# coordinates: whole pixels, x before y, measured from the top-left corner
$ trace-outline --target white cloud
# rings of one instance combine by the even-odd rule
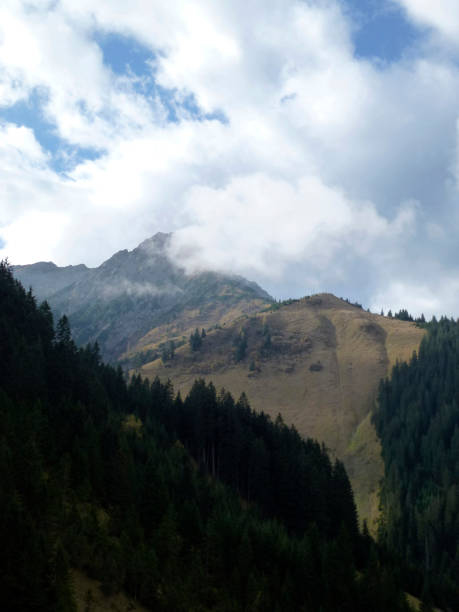
[[[436,0],[433,2],[430,0],[394,0],[406,10],[408,16],[419,24],[433,28],[437,30],[443,35],[451,39],[455,37],[459,34],[459,6],[456,0]]]
[[[373,249],[375,241],[386,238],[393,239],[412,223],[412,213],[404,208],[392,223],[379,215],[371,203],[353,203],[337,190],[329,188],[314,176],[301,177],[296,185],[283,180],[274,180],[261,173],[235,179],[223,189],[214,189],[207,187],[195,187],[189,192],[184,209],[187,220],[184,227],[174,234],[171,245],[171,253],[190,271],[212,267],[246,274],[281,275],[290,262],[306,261],[309,270],[322,270],[331,266],[338,250],[348,249],[364,257]]]
[[[0,228],[1,237],[5,240],[8,248],[6,253],[12,263],[38,261],[50,261],[54,259],[56,251],[60,246],[70,226],[70,220],[64,212],[35,211],[31,210],[15,218],[13,222]]]
[[[152,283],[147,283],[133,282],[128,279],[117,279],[115,284],[107,283],[98,288],[104,298],[109,300],[126,294],[135,297],[143,297],[147,296],[154,297],[169,295],[176,295],[184,292],[179,287],[169,284],[158,286]]]
[[[47,157],[37,141],[32,130],[28,128],[6,123],[0,125],[0,226],[11,222],[14,218],[34,209],[42,207],[48,193],[52,192],[55,181],[55,176],[46,166]],[[18,235],[19,244],[23,242]]]
[[[38,143],[32,130],[23,126],[17,126],[14,124],[4,124],[0,126],[0,153],[6,163],[18,165],[42,166],[45,164],[47,157]]]
[[[381,308],[387,313],[391,309],[393,313],[397,312],[401,309],[407,309],[415,318],[424,314],[428,320],[433,316],[446,316],[458,318],[459,290],[459,280],[455,277],[448,277],[441,273],[438,279],[429,279],[429,282],[419,283],[397,281],[389,283],[382,291],[375,294],[370,305],[372,311],[379,313]]]
[[[103,150],[98,159],[79,162],[66,176],[57,173],[30,129],[5,124],[0,131],[0,234],[7,243],[0,255],[8,254],[17,264],[44,258],[63,263],[97,264],[120,248],[131,248],[155,230],[176,230],[175,254],[186,252],[189,268],[206,265],[254,276],[283,293],[297,291],[296,279],[345,293],[347,285],[363,301],[398,282],[404,288],[423,277],[409,262],[413,252],[417,263],[437,259],[436,277],[449,274],[452,241],[457,230],[455,171],[459,93],[459,70],[447,54],[438,55],[427,48],[384,69],[354,57],[351,24],[335,2],[285,0],[201,2],[145,0],[94,2],[88,0],[34,1],[6,0],[0,8],[0,105],[5,107],[38,91],[43,101],[43,112],[66,143]],[[169,89],[179,120],[168,124],[164,103],[141,93],[134,74],[117,75],[107,66],[94,33],[119,33],[147,47],[155,57],[145,77]],[[431,3],[400,0],[412,18],[450,37],[459,9],[445,1],[436,14]],[[203,113],[222,112],[228,121],[196,120],[180,103],[192,94]],[[26,228],[38,227],[41,241]],[[388,288],[395,301],[403,293]],[[416,246],[425,238],[422,252]]]
[[[102,51],[92,38],[92,28],[83,28],[73,19],[72,14],[62,9],[58,3],[32,2],[8,2],[0,8],[0,105],[4,106],[27,96],[34,90],[38,90],[46,100],[44,111],[49,121],[55,123],[60,136],[70,143],[85,147],[107,148],[126,131],[141,128],[161,116],[161,108],[156,108],[135,93],[128,77],[118,78],[104,65]]]

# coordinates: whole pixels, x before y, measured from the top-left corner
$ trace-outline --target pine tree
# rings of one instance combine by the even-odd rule
[[[67,316],[63,315],[59,320],[57,325],[56,332],[56,342],[61,345],[68,347],[72,342],[70,326]]]
[[[194,332],[190,335],[189,342],[191,349],[193,352],[197,351],[201,348],[202,344],[202,337],[197,327]]]

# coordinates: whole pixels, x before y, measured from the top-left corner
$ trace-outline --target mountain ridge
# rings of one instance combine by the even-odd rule
[[[105,358],[115,361],[135,342],[158,325],[177,319],[182,311],[191,308],[207,306],[226,293],[228,306],[237,305],[241,313],[261,307],[273,301],[268,293],[255,283],[238,276],[206,271],[190,276],[169,258],[168,251],[170,234],[158,233],[144,241],[131,251],[120,250],[96,268],[88,268],[83,265],[60,268],[49,262],[14,267],[14,275],[26,286],[31,286],[40,300],[47,299],[57,317],[66,314],[69,318],[76,341],[80,344],[98,341]],[[212,321],[218,322],[218,316],[211,317]]]

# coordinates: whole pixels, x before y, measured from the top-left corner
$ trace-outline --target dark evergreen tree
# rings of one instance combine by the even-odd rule
[[[71,333],[70,329],[70,325],[67,316],[63,315],[59,320],[57,325],[56,332],[56,343],[65,346],[70,346],[72,343]]]
[[[247,349],[247,335],[245,330],[241,330],[234,340],[233,345],[234,343],[234,357],[236,362],[240,362],[245,358]]]
[[[200,349],[202,345],[202,337],[197,327],[194,332],[190,335],[189,342],[192,351],[196,351]]]

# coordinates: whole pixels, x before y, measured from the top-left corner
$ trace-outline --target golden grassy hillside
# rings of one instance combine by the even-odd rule
[[[371,528],[377,516],[377,492],[383,469],[379,442],[370,418],[380,379],[388,374],[396,360],[407,360],[418,347],[424,332],[413,324],[368,313],[330,294],[320,294],[284,305],[279,308],[244,316],[208,332],[200,351],[192,352],[188,344],[178,349],[173,360],[163,364],[160,358],[143,366],[141,374],[150,377],[171,378],[176,390],[187,392],[197,377],[211,380],[218,389],[224,387],[236,396],[245,391],[253,408],[275,416],[280,412],[287,423],[294,424],[301,434],[323,441],[332,454],[344,461],[353,486],[360,518],[366,518]],[[246,356],[236,363],[234,341],[242,331],[247,337]]]
[[[173,319],[169,322],[155,327],[136,342],[122,355],[121,359],[132,358],[135,354],[157,349],[164,343],[172,340],[177,344],[187,342],[190,335],[196,329],[208,329],[213,327],[226,325],[242,316],[254,314],[267,307],[270,302],[261,298],[248,296],[240,289],[223,285],[216,299],[200,304],[202,305],[185,308]]]

